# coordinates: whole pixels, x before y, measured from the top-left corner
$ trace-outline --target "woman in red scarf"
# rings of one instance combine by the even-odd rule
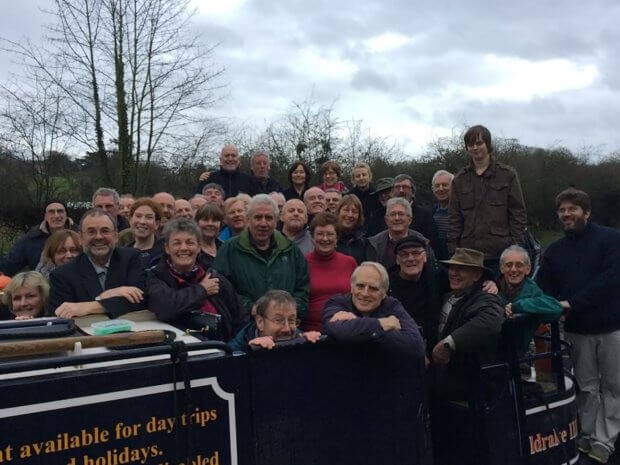
[[[206,269],[196,261],[201,248],[201,232],[194,220],[182,219],[169,220],[164,228],[163,233],[166,254],[159,264],[147,271],[147,301],[150,309],[161,321],[180,322],[184,326],[190,326],[186,323],[193,320],[200,321],[200,314],[213,314],[221,316],[219,330],[222,340],[227,341],[249,320],[249,316],[238,304],[234,289],[228,280],[211,268]]]

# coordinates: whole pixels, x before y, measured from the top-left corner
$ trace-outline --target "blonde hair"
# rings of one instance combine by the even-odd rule
[[[5,287],[3,296],[2,297],[3,302],[11,312],[13,312],[12,295],[19,287],[28,287],[37,289],[41,297],[42,305],[40,314],[44,313],[48,304],[50,287],[48,282],[42,274],[36,271],[25,271],[14,276],[9,284]]]
[[[369,182],[372,182],[373,176],[372,171],[368,163],[362,162],[357,162],[353,167],[351,173],[351,179],[354,184],[355,182],[354,176],[354,172],[356,169],[360,169],[362,168],[367,170],[369,177]]]

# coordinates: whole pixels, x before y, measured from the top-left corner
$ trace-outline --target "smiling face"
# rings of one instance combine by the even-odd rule
[[[500,266],[500,270],[507,284],[513,287],[519,286],[529,274],[531,270],[531,265],[528,264],[528,260],[524,257],[523,253],[517,251],[513,251],[506,254]]]
[[[118,237],[115,227],[110,218],[106,215],[101,214],[96,216],[89,216],[83,219],[81,226],[81,238],[84,251],[95,263],[102,264],[106,263],[116,245]]]
[[[336,215],[336,209],[339,202],[342,198],[342,194],[339,192],[331,191],[325,193],[326,206],[326,210]]]
[[[307,208],[309,215],[314,215],[321,212],[324,212],[326,208],[325,194],[323,190],[319,188],[314,187],[309,189],[308,189],[304,195],[304,202]]]
[[[251,163],[251,169],[255,177],[262,180],[267,178],[269,176],[270,166],[270,162],[268,156],[263,154],[253,156]]]
[[[279,341],[291,339],[295,334],[297,326],[297,314],[295,306],[290,304],[280,304],[272,301],[264,316],[256,315],[256,323],[259,336],[271,336],[274,341]]]
[[[355,205],[351,204],[344,204],[340,209],[338,213],[338,224],[340,229],[346,231],[352,231],[357,225],[359,219],[360,213],[358,209]]]
[[[306,173],[302,165],[298,165],[293,171],[291,175],[291,179],[293,184],[297,186],[302,186],[305,184],[306,180]]]
[[[156,215],[152,208],[146,205],[143,205],[135,209],[135,210],[129,221],[131,230],[133,234],[134,238],[143,240],[155,235],[157,233],[159,226],[159,222],[156,218]]]
[[[11,296],[12,313],[17,317],[28,318],[34,318],[43,313],[43,299],[38,288],[29,286],[22,286],[15,289]]]
[[[353,169],[353,175],[354,185],[362,190],[365,190],[369,187],[370,177],[367,169],[363,167]]]
[[[67,263],[79,254],[81,250],[79,244],[76,244],[72,236],[67,236],[65,240],[61,246],[54,252],[53,257],[53,262],[55,266],[59,266],[63,265]]]
[[[385,296],[385,291],[382,284],[381,276],[377,270],[372,266],[361,266],[357,271],[351,285],[352,300],[355,307],[362,313],[369,313],[378,308]]]
[[[451,187],[451,176],[444,174],[436,176],[433,182],[432,187],[433,194],[441,205],[448,203]]]
[[[396,255],[396,262],[400,267],[400,274],[404,279],[415,280],[419,279],[422,273],[424,265],[427,260],[426,252],[424,247],[411,246],[401,248]]]
[[[337,234],[335,226],[332,223],[324,226],[316,226],[312,236],[312,240],[314,247],[314,252],[323,256],[329,256],[336,250],[337,242]]]
[[[466,149],[468,153],[471,157],[473,161],[476,165],[483,164],[488,164],[490,160],[490,154],[488,150],[487,146],[480,134],[477,138],[473,143],[467,145]]]
[[[240,200],[233,203],[227,208],[225,218],[225,222],[231,229],[235,234],[237,234],[246,227],[246,210],[245,203]]]
[[[184,199],[177,199],[175,202],[175,211],[174,218],[180,218],[193,219],[193,213],[190,202]]]
[[[337,183],[339,179],[338,175],[335,170],[334,170],[330,168],[325,171],[323,175],[323,181],[328,187],[332,187],[333,186]]]
[[[130,197],[121,197],[120,201],[120,205],[119,214],[126,219],[129,220],[130,211],[131,207],[135,201],[135,199]]]
[[[108,213],[115,219],[119,212],[120,204],[117,204],[113,195],[99,195],[94,199],[93,206],[94,208],[98,208]]]
[[[386,213],[385,219],[389,233],[393,237],[400,237],[407,233],[412,220],[411,216],[408,214],[404,205],[395,204],[390,206]]]
[[[234,171],[239,167],[240,161],[240,157],[238,149],[233,145],[227,145],[223,147],[220,156],[220,164],[222,169],[229,172]]]
[[[177,270],[185,272],[187,271],[191,271],[195,265],[198,254],[200,250],[200,245],[198,239],[195,235],[185,231],[177,231],[170,234],[168,241],[165,245],[165,250],[170,258],[172,264]]]
[[[209,240],[214,239],[218,235],[221,228],[221,221],[215,219],[209,218],[205,218],[198,221],[198,225],[201,230],[204,240]]]
[[[152,200],[159,204],[162,210],[162,215],[160,223],[162,227],[166,224],[168,220],[172,218],[174,214],[175,202],[174,197],[170,194],[163,192],[157,194],[153,196]]]
[[[448,274],[451,290],[457,295],[462,294],[482,277],[482,269],[477,267],[458,265],[449,265]]]
[[[579,206],[569,201],[564,201],[559,205],[557,212],[558,218],[565,232],[576,232],[578,233],[584,230],[590,216],[590,211],[585,211]]]
[[[51,203],[46,206],[44,219],[46,222],[50,231],[50,233],[64,228],[64,226],[67,220],[67,214],[65,208],[62,204],[58,203]]]

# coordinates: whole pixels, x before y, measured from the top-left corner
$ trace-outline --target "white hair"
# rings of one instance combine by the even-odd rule
[[[272,206],[275,216],[278,217],[279,215],[279,208],[277,202],[267,194],[258,194],[253,197],[248,204],[246,211],[247,216],[249,217],[255,205],[268,205]]]
[[[378,262],[366,261],[356,267],[351,276],[351,284],[355,283],[357,275],[360,269],[364,267],[373,267],[379,274],[381,278],[382,290],[387,293],[389,286],[389,276],[384,266]]]
[[[434,185],[436,178],[440,176],[449,176],[451,182],[454,177],[455,176],[451,173],[445,170],[442,169],[437,171],[433,174],[431,185]]]
[[[402,205],[405,209],[407,215],[411,217],[413,216],[413,214],[410,202],[406,199],[402,197],[395,197],[388,200],[386,206],[386,217],[391,209],[395,205]]]
[[[531,266],[531,262],[528,251],[519,245],[512,245],[508,247],[501,253],[499,261],[501,267],[503,265],[508,254],[515,252],[521,253],[523,257],[524,262],[527,266]]]

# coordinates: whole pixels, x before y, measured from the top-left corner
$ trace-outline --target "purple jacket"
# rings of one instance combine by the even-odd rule
[[[388,351],[417,358],[422,358],[424,354],[424,343],[415,321],[404,309],[402,305],[397,299],[387,296],[383,300],[378,308],[366,317],[354,307],[350,293],[335,295],[328,300],[325,305],[322,318],[324,332],[331,338],[339,342],[348,343],[359,343],[373,341]],[[401,330],[384,331],[378,319],[392,315],[399,319],[401,326]],[[330,322],[330,318],[339,311],[347,311],[357,315],[356,319],[344,321]]]

